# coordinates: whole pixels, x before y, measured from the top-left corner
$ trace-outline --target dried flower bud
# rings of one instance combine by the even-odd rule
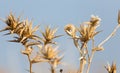
[[[66,25],[64,29],[66,33],[72,37],[75,37],[76,33],[76,29],[74,25],[73,24],[70,24]]]

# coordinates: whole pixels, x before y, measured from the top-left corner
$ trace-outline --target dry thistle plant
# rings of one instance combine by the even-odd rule
[[[56,72],[55,69],[60,63],[61,65],[61,61],[63,56],[60,56],[57,54],[61,53],[56,48],[51,45],[56,42],[53,42],[53,39],[61,36],[62,35],[56,36],[55,34],[57,30],[58,29],[52,29],[48,26],[46,27],[45,32],[42,32],[43,38],[40,37],[35,34],[35,33],[39,28],[39,26],[35,26],[33,29],[32,26],[33,24],[31,20],[30,23],[27,19],[22,21],[20,21],[20,17],[16,18],[11,12],[10,15],[9,14],[6,20],[1,19],[3,20],[2,21],[6,23],[8,25],[5,28],[0,31],[0,32],[4,31],[8,31],[6,30],[10,31],[6,34],[4,35],[17,34],[12,38],[16,38],[14,40],[10,40],[9,42],[13,42],[20,43],[25,47],[25,50],[23,50],[20,52],[28,57],[29,64],[30,66],[28,71],[31,73],[33,73],[32,70],[32,66],[34,63],[47,62],[50,64],[51,68],[51,73],[55,73]],[[35,52],[37,53],[35,57],[32,58],[31,55],[34,50],[34,47],[32,46],[38,46],[39,51]]]
[[[63,35],[55,35],[55,34],[57,30],[58,29],[51,29],[50,26],[47,26],[44,32],[41,31],[43,38],[40,38],[40,41],[41,39],[43,43],[43,47],[40,49],[40,53],[43,59],[44,59],[50,64],[51,68],[51,73],[56,73],[55,68],[56,70],[56,67],[60,64],[62,64],[61,61],[63,57],[64,56],[61,56],[57,55],[61,52],[59,51],[58,51],[56,47],[54,49],[53,45],[57,45],[55,44],[57,43],[52,40],[61,36]]]
[[[79,28],[75,28],[75,26],[71,24],[66,25],[65,28],[66,33],[68,34],[73,38],[75,46],[77,47],[80,53],[80,67],[79,72],[82,73],[83,73],[84,65],[85,65],[87,60],[89,60],[90,57],[89,57],[87,45],[88,41],[92,39],[93,40],[94,40],[94,36],[99,33],[99,32],[100,31],[96,32],[96,29],[99,24],[101,19],[97,16],[93,16],[92,14],[90,21],[89,22],[85,22],[79,26],[81,27]],[[77,30],[80,34],[79,36],[77,35],[76,34]],[[81,47],[78,42],[80,41],[81,43]],[[94,41],[92,42],[94,43]],[[92,45],[94,46],[94,44]]]
[[[8,33],[4,35],[8,35],[15,34],[13,38],[14,38],[13,40],[9,40],[9,42],[14,42],[22,44],[24,46],[24,50],[21,51],[21,53],[27,56],[29,63],[29,73],[33,73],[32,68],[33,64],[37,63],[46,62],[50,65],[51,69],[50,68],[51,73],[56,73],[56,69],[58,66],[58,65],[62,64],[61,60],[63,59],[63,55],[60,55],[60,51],[58,50],[56,46],[57,46],[56,41],[55,43],[54,39],[59,37],[63,35],[55,35],[57,31],[57,30],[55,27],[54,29],[49,26],[46,27],[44,32],[42,31],[40,31],[42,35],[42,37],[39,36],[34,33],[39,30],[39,26],[35,26],[33,29],[32,25],[33,25],[32,21],[28,21],[27,19],[21,21],[19,16],[16,18],[11,12],[6,19],[1,19],[4,23],[8,24],[7,25],[4,29],[0,30],[0,32],[4,31],[8,31]],[[96,30],[100,24],[101,19],[97,16],[92,15],[89,21],[85,22],[82,23],[79,28],[78,28],[72,24],[70,24],[66,25],[64,29],[65,31],[73,40],[75,47],[78,49],[80,57],[79,59],[80,61],[79,70],[73,72],[76,73],[84,73],[84,69],[86,70],[85,73],[89,73],[90,68],[93,57],[95,53],[95,52],[104,50],[103,45],[115,34],[117,30],[120,26],[120,12],[119,10],[118,17],[118,24],[110,35],[104,40],[99,44],[97,46],[94,44],[95,42],[94,38],[97,34],[101,32],[102,31],[96,31]],[[111,65],[105,66],[105,67],[108,72],[109,73],[116,73],[116,64],[114,63],[110,66]],[[33,46],[37,46],[38,51],[36,51],[36,55],[33,57],[31,57],[31,56],[34,50],[35,52],[35,47]],[[92,46],[90,51],[88,51],[88,43],[91,39],[92,41],[92,43],[90,43]],[[63,72],[63,69],[61,69],[60,72],[61,73]],[[87,69],[85,69],[85,64],[87,67]],[[79,34],[79,35],[77,34],[78,32]],[[73,73],[71,72],[70,72],[68,73]]]
[[[80,55],[80,64],[78,72],[81,73],[83,73],[85,72],[83,72],[85,67],[83,66],[87,65],[87,68],[85,73],[87,73],[89,73],[90,67],[94,54],[96,51],[100,51],[104,50],[103,46],[105,42],[106,42],[115,34],[117,30],[120,26],[120,12],[119,10],[118,17],[118,24],[110,35],[98,45],[96,47],[94,44],[94,39],[95,35],[96,35],[101,31],[96,31],[97,27],[101,25],[100,24],[101,19],[97,16],[92,15],[90,21],[86,22],[84,22],[79,26],[81,27],[77,28],[72,24],[70,24],[66,25],[64,29],[67,34],[73,39],[74,44],[79,51]],[[92,44],[91,51],[88,51],[88,43],[91,39],[92,41],[91,46]],[[76,35],[77,32],[81,33],[79,34],[81,35]]]

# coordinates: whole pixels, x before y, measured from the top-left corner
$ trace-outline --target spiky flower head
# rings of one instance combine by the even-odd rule
[[[7,34],[11,34],[16,33],[16,32],[20,25],[22,25],[23,22],[20,22],[20,17],[16,18],[12,13],[10,13],[7,18],[6,20],[2,20],[8,25],[3,29],[0,31],[4,31],[8,30],[11,31]]]
[[[17,29],[16,34],[19,36],[15,37],[15,40],[10,40],[13,42],[18,42],[23,44],[23,45],[27,43],[28,41],[28,39],[37,40],[38,40],[39,37],[33,33],[36,32],[38,30],[39,26],[37,26],[33,28],[32,27],[32,21],[30,22],[27,20],[25,20],[22,27],[21,25],[19,29]]]
[[[87,25],[80,25],[80,28],[78,28],[78,32],[79,31],[81,36],[80,37],[81,42],[86,42],[90,40],[93,36],[93,32],[89,32],[91,31],[89,29],[91,28]]]
[[[54,34],[58,31],[57,30],[56,28],[52,29],[49,27],[51,26],[47,26],[45,30],[45,32],[41,32],[43,37],[43,38],[40,39],[44,42],[45,45],[50,43],[55,44],[55,42],[53,42],[53,39],[57,38],[63,35],[56,35]]]
[[[30,39],[37,40],[38,36],[33,33],[36,32],[38,30],[39,26],[37,26],[33,28],[32,27],[32,21],[30,22],[27,20],[25,20],[24,25],[25,23],[25,27],[21,30],[19,35],[21,36],[19,37],[23,37],[23,41],[25,39]],[[21,41],[22,41],[22,40],[21,39]]]

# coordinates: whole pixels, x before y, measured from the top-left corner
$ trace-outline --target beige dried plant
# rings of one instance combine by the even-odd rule
[[[28,57],[29,65],[29,72],[32,73],[32,65],[36,63],[45,62],[49,63],[51,68],[51,73],[56,73],[56,67],[57,69],[58,65],[63,64],[61,60],[63,59],[63,54],[62,56],[58,55],[60,54],[60,51],[55,47],[52,46],[56,46],[56,42],[53,41],[54,39],[59,37],[63,35],[55,35],[57,31],[57,29],[55,28],[50,28],[50,26],[48,26],[46,27],[44,32],[41,31],[43,37],[42,38],[35,34],[35,33],[39,28],[39,26],[32,27],[33,23],[32,21],[28,21],[27,19],[20,21],[20,17],[18,17],[16,18],[11,12],[6,19],[7,20],[1,20],[7,25],[4,29],[0,30],[0,32],[5,31],[10,31],[4,35],[17,34],[13,36],[14,40],[10,40],[10,42],[15,42],[20,43],[25,47],[24,50],[23,50],[20,52]],[[111,38],[115,33],[120,26],[120,25],[117,25],[113,31],[106,39],[102,41],[99,45],[95,46],[94,41],[94,37],[101,31],[97,31],[98,26],[100,26],[100,23],[101,19],[97,16],[92,15],[89,21],[85,22],[83,22],[78,29],[75,25],[71,24],[66,25],[64,29],[67,34],[73,39],[74,44],[79,51],[80,55],[80,65],[79,70],[73,72],[75,73],[84,73],[84,69],[87,71],[85,72],[88,73],[89,73],[90,66],[95,52],[98,51],[104,50],[103,45],[103,44]],[[109,73],[116,73],[116,64],[114,63],[110,66],[111,65],[105,66],[105,67],[108,72]],[[33,57],[31,57],[32,54],[35,48],[34,47],[34,46],[38,46],[36,47],[40,50],[36,52],[37,54]],[[91,39],[92,41],[92,47],[90,51],[88,49],[88,43]],[[119,10],[118,17],[118,24],[120,24],[120,12]],[[60,72],[62,73],[63,71],[61,70]],[[88,68],[86,70],[85,67],[86,67]],[[77,33],[78,31],[79,35]],[[73,73],[72,72],[68,72],[71,73]],[[85,66],[86,64],[87,66]]]

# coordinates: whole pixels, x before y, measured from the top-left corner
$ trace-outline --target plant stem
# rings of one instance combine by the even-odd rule
[[[32,73],[32,63],[30,57],[30,55],[26,55],[28,56],[29,64],[30,65],[29,68],[30,73]]]
[[[95,51],[92,51],[91,57],[88,57],[88,64],[87,68],[86,73],[89,73],[90,68],[91,64]],[[94,48],[94,39],[92,39],[92,48]]]
[[[56,73],[55,70],[54,66],[51,66],[51,73]]]
[[[95,46],[94,42],[95,44],[94,39],[94,37],[92,40],[92,48],[96,47]]]
[[[87,69],[86,73],[89,73],[90,68],[93,57],[95,53],[95,51],[92,51],[92,53],[88,63]]]
[[[30,61],[30,73],[32,73],[32,63]]]
[[[115,34],[117,30],[120,26],[120,25],[117,25],[113,31],[106,39],[101,42],[98,46],[100,46],[100,47],[106,42]]]
[[[81,59],[80,60],[80,73],[83,73],[85,63],[84,54],[82,51],[81,57],[83,58]],[[86,45],[86,43],[83,43],[81,47],[81,51],[82,49],[83,50],[84,50],[84,48]]]
[[[83,73],[84,65],[85,65],[85,61],[86,60],[82,59],[80,61],[80,73]]]

